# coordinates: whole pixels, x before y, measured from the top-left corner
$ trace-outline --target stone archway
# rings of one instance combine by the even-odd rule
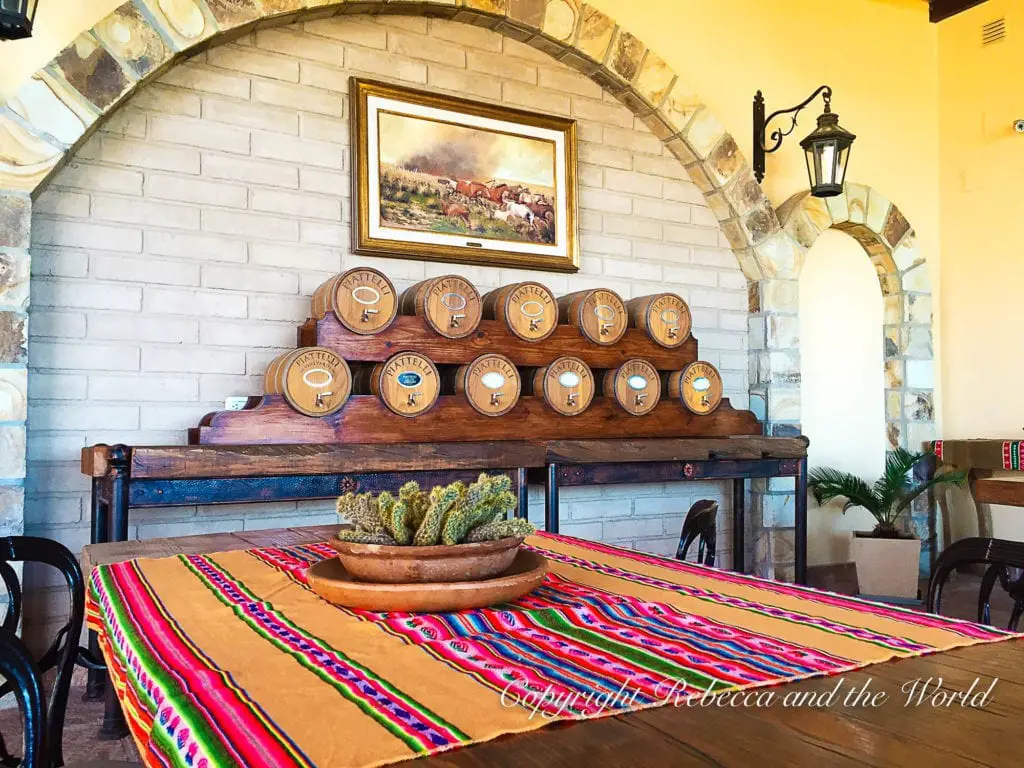
[[[682,78],[640,40],[599,10],[577,0],[230,0],[129,0],[76,39],[26,82],[0,110],[0,365],[0,378],[8,395],[0,402],[0,441],[5,459],[0,463],[0,512],[11,533],[20,533],[24,502],[26,397],[28,349],[29,253],[32,200],[75,151],[136,88],[189,55],[256,29],[349,13],[384,13],[441,17],[488,28],[534,47],[584,74],[627,106],[685,167],[719,221],[749,281],[765,278],[766,251],[781,231],[779,220],[734,140]]]
[[[801,433],[798,281],[806,253],[823,230],[833,228],[846,232],[860,243],[875,267],[884,301],[884,342],[886,435],[889,448],[905,447],[912,450],[934,437],[934,354],[932,336],[932,300],[929,274],[915,234],[904,214],[876,189],[853,183],[846,185],[842,195],[826,199],[812,197],[808,191],[791,196],[777,211],[783,229],[755,248],[763,278],[750,282],[751,408],[766,421],[767,433],[781,436]],[[782,567],[788,566],[792,523],[785,502],[788,494],[768,488],[762,498],[755,498],[755,509],[761,510],[761,529],[758,533],[758,560]],[[913,522],[920,532],[927,526],[927,503],[923,498],[913,507]],[[922,554],[922,563],[927,562],[927,549]]]

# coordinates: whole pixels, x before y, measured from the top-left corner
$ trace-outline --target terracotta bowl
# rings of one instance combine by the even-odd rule
[[[507,570],[513,562],[524,538],[511,537],[493,541],[453,545],[419,546],[397,546],[349,543],[333,538],[330,543],[348,574],[361,581],[380,583],[428,583],[476,581],[489,578]]]

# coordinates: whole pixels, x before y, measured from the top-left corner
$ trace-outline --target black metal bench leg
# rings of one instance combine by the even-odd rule
[[[558,534],[560,521],[559,509],[558,464],[548,464],[546,469],[545,488],[545,528],[546,532]]]
[[[733,479],[733,514],[732,569],[741,574],[746,573],[745,560],[745,480],[741,478]]]
[[[91,503],[91,544],[97,544],[109,541],[109,508],[103,497],[103,486],[105,478],[93,478],[92,482]],[[90,669],[88,672],[86,689],[83,699],[87,701],[99,700],[103,696],[107,683],[106,671]],[[91,630],[88,634],[88,648],[94,659],[98,660],[102,658],[99,646],[98,634]],[[92,575],[85,572],[86,590]]]
[[[795,583],[802,585],[807,585],[807,497],[808,489],[807,484],[808,460],[804,458],[799,461],[799,473],[795,482],[796,489],[795,504]]]
[[[98,735],[99,739],[105,741],[122,739],[129,734],[128,728],[113,684],[111,683],[106,686],[104,701],[105,705],[103,723]]]

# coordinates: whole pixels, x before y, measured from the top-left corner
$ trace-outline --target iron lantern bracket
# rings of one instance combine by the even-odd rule
[[[760,183],[765,175],[765,155],[777,151],[781,145],[785,136],[791,134],[796,127],[798,114],[821,94],[824,100],[826,113],[830,111],[830,104],[832,89],[826,85],[822,85],[800,104],[790,108],[775,111],[765,118],[765,107],[763,93],[758,89],[753,100],[753,169],[756,180]],[[790,125],[785,130],[778,128],[772,131],[769,138],[767,134],[767,127],[776,117],[792,114]]]

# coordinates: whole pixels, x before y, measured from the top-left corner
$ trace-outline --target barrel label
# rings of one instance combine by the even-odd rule
[[[558,376],[558,381],[560,385],[566,388],[570,388],[579,386],[581,378],[575,371],[565,371]]]
[[[680,382],[680,392],[684,405],[693,412],[700,415],[708,414],[715,410],[721,402],[723,390],[723,384],[720,374],[714,366],[708,363],[698,361],[691,364],[683,371]]]
[[[627,383],[630,388],[635,391],[643,391],[648,385],[648,381],[646,377],[642,375],[633,375],[628,377]]]
[[[374,333],[387,327],[392,321],[397,312],[397,298],[390,282],[383,274],[368,268],[357,268],[346,273],[339,282],[336,291],[336,313],[340,322],[352,331],[359,333]]]
[[[422,382],[422,376],[418,373],[406,371],[398,374],[396,378],[398,382],[401,386],[409,388],[417,386]]]
[[[493,390],[499,390],[507,381],[506,377],[496,371],[491,371],[480,376],[481,384],[488,389]]]

